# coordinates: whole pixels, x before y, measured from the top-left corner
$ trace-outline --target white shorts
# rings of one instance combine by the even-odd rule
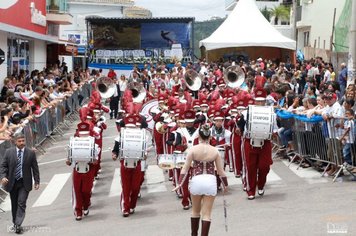
[[[189,190],[191,194],[196,195],[203,195],[216,196],[217,192],[217,184],[216,177],[215,175],[207,174],[201,174],[199,175],[193,176],[189,184]]]

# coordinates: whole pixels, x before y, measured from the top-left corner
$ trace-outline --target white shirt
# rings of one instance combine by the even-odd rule
[[[330,81],[331,75],[331,74],[329,70],[325,70],[323,82],[326,83]]]
[[[351,143],[351,144],[355,142],[354,137],[354,125],[355,125],[353,120],[346,120],[344,123],[344,128],[345,130],[349,128],[350,128],[350,129],[349,133],[345,136],[346,142],[347,143]]]
[[[119,83],[120,91],[123,92],[126,90],[127,86],[127,81],[126,80],[124,81],[120,80]]]
[[[341,120],[340,119],[344,114],[344,110],[342,106],[337,102],[336,102],[331,106],[326,106],[322,114],[323,115],[327,115],[332,117],[334,118],[327,122],[328,126],[329,137],[332,138],[340,138],[342,135],[343,130],[340,128],[335,128],[336,123],[337,124],[340,124]]]
[[[44,85],[49,86],[56,84],[54,83],[56,82],[52,79],[50,79],[46,78],[44,81]]]

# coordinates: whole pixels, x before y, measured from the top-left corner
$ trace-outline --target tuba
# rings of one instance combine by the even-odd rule
[[[129,89],[131,90],[132,94],[133,102],[136,103],[142,103],[146,97],[146,89],[143,87],[144,86],[135,82],[134,82],[129,85]]]
[[[99,92],[102,98],[109,98],[113,96],[117,91],[117,87],[113,80],[111,78],[107,77],[101,77],[97,80],[96,84],[96,88]]]
[[[184,79],[188,88],[193,91],[197,91],[201,88],[202,82],[202,78],[200,74],[199,74],[195,71],[191,69],[187,70],[184,76]]]
[[[245,79],[245,74],[243,70],[242,70],[240,66],[230,66],[226,68],[224,72],[224,79],[228,87],[234,88],[239,87],[242,85]]]

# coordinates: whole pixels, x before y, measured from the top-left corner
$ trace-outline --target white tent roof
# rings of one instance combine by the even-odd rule
[[[220,26],[217,30],[216,30],[207,38],[200,41],[199,46],[204,46],[207,51],[216,49],[234,47],[246,47],[253,46],[282,48],[294,50],[296,46],[296,42],[284,36],[271,25],[262,14],[253,0],[239,0],[234,9],[227,18]]]

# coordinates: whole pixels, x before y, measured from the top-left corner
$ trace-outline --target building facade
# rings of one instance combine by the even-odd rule
[[[58,43],[58,31],[55,30],[59,24],[71,24],[71,17],[65,11],[59,12],[53,12],[49,13],[50,4],[54,5],[60,1],[53,0],[47,1],[45,0],[8,0],[4,1],[0,1],[0,48],[4,55],[5,60],[0,66],[0,88],[2,87],[4,78],[13,74],[17,75],[22,70],[32,70],[37,69],[42,70],[47,64],[47,43]]]
[[[126,7],[124,10],[123,14],[125,18],[151,18],[152,16],[152,12],[150,10],[137,6],[134,6],[130,7]]]
[[[337,23],[341,15],[343,8],[345,4],[346,0],[327,0],[327,4],[325,0],[302,0],[300,8],[301,10],[301,19],[297,23],[297,35],[298,33],[297,48],[302,50],[306,47],[312,47],[320,49],[330,50],[332,42],[331,43],[331,38],[333,30],[334,13],[334,9],[336,9],[335,20],[335,24]]]

